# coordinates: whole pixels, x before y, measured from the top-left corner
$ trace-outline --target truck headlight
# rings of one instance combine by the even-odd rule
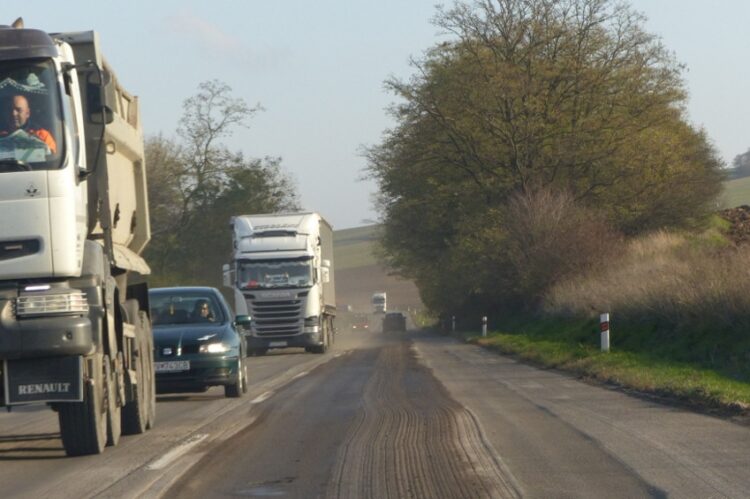
[[[210,343],[203,344],[199,346],[199,353],[224,353],[230,350],[229,346],[221,342],[216,342]]]
[[[16,301],[16,313],[18,317],[26,317],[73,314],[86,314],[89,310],[88,303],[84,292],[76,290],[72,290],[61,293],[37,294],[23,294],[18,297]]]
[[[315,333],[319,332],[319,320],[318,316],[312,316],[304,319],[304,323],[303,332],[306,333]]]

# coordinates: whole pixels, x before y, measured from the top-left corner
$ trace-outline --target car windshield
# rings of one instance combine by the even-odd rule
[[[287,288],[310,287],[313,282],[311,259],[301,260],[280,260],[248,261],[240,263],[238,270],[238,281],[239,287],[244,289],[259,288]]]
[[[226,322],[226,318],[215,296],[208,293],[195,293],[183,292],[165,293],[150,293],[152,323],[156,326],[161,325],[185,324],[220,323]]]
[[[61,109],[55,69],[51,60],[43,60],[38,62],[18,61],[3,62],[0,66],[0,172],[40,169],[51,169],[61,167],[62,133]]]

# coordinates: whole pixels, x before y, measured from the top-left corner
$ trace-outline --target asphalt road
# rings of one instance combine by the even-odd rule
[[[0,488],[3,497],[297,497],[365,498],[446,497],[747,497],[750,486],[750,428],[589,384],[559,373],[537,369],[448,338],[424,333],[390,334],[370,331],[340,334],[333,351],[321,356],[290,350],[250,359],[251,391],[241,400],[225,399],[220,389],[189,396],[161,396],[157,408],[157,427],[144,435],[127,437],[98,457],[64,458],[54,412],[28,407],[0,414]]]

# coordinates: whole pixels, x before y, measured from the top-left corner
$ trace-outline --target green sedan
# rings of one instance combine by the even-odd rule
[[[250,320],[242,316],[235,318],[218,289],[207,287],[172,287],[151,289],[149,293],[155,347],[154,356],[157,393],[165,393],[206,391],[210,386],[223,386],[226,397],[241,397],[247,390],[246,355],[246,343],[241,324]]]

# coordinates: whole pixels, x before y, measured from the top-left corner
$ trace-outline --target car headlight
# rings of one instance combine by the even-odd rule
[[[203,344],[199,346],[199,353],[224,353],[230,350],[229,346],[221,342],[216,342],[210,343]]]
[[[72,290],[61,293],[35,294],[23,294],[18,297],[16,303],[16,313],[18,317],[27,317],[51,315],[78,314],[86,314],[89,310],[88,303],[84,292],[77,290]]]

